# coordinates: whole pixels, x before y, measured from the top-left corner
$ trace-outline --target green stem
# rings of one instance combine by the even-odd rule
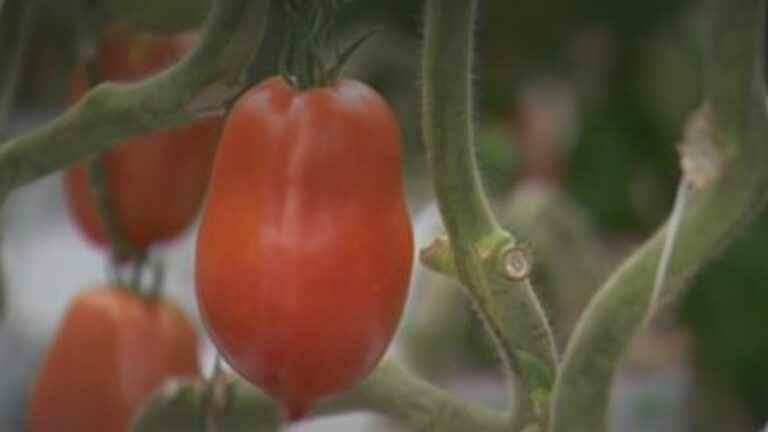
[[[263,35],[269,0],[218,0],[214,4],[206,34],[198,47],[178,64],[151,78],[137,83],[124,84],[104,83],[90,91],[81,101],[52,122],[27,134],[12,139],[0,145],[0,193],[4,193],[100,151],[107,149],[119,141],[186,122],[205,112],[219,110],[244,88],[241,78],[244,69],[252,61]]]
[[[658,296],[663,302],[674,298],[689,277],[708,260],[723,249],[765,203],[768,189],[768,123],[766,119],[764,69],[764,0],[717,0],[712,15],[715,19],[714,42],[709,64],[711,111],[703,111],[702,120],[711,134],[697,137],[700,141],[687,144],[693,147],[689,152],[701,149],[701,154],[712,158],[710,165],[721,167],[721,171],[689,193],[687,207],[680,223],[675,249],[668,263],[667,282]],[[666,228],[662,228],[612,275],[593,300],[578,324],[566,352],[557,384],[553,404],[553,432],[605,432],[612,379],[622,354],[653,311],[651,304],[655,275],[665,240]],[[695,170],[688,168],[684,174],[686,181],[699,178]]]
[[[286,25],[283,32],[284,44],[281,55],[281,73],[291,85],[300,90],[304,90],[332,85],[337,78],[334,74],[337,68],[327,65],[323,60],[322,55],[324,51],[333,50],[330,37],[340,3],[334,0],[286,0],[284,4],[285,10]]]
[[[144,253],[136,249],[124,235],[117,216],[110,206],[108,183],[108,173],[105,166],[105,154],[100,154],[93,157],[89,162],[87,168],[91,193],[94,201],[109,244],[112,264],[114,267],[123,258],[139,258]]]
[[[500,228],[493,217],[486,197],[482,188],[474,155],[473,100],[471,77],[473,62],[473,26],[475,17],[476,1],[468,0],[449,1],[443,0],[431,0],[427,2],[423,74],[424,132],[433,172],[435,188],[444,221],[453,241],[482,239],[496,234]],[[461,207],[461,212],[452,211]]]
[[[345,395],[320,405],[309,416],[318,417],[356,411],[370,411],[391,416],[413,429],[426,432],[465,432],[470,431],[499,432],[508,431],[508,419],[506,414],[480,406],[467,403],[425,382],[392,361],[384,361],[365,382]],[[136,432],[147,432],[177,430],[194,430],[197,414],[201,412],[206,399],[207,384],[197,381],[171,383],[157,393],[144,409],[132,430]],[[231,390],[229,402],[226,409],[219,418],[221,431],[276,432],[280,427],[279,410],[272,400],[256,388],[242,381],[237,381]]]
[[[471,76],[473,47],[473,26],[477,2],[473,0],[429,0],[427,4],[423,74],[423,128],[434,179],[435,190],[453,251],[458,277],[467,289],[480,316],[495,342],[505,370],[516,387],[512,399],[517,402],[515,420],[511,430],[521,430],[531,421],[544,429],[547,422],[546,404],[556,369],[556,355],[552,334],[545,315],[527,277],[516,280],[505,278],[498,265],[503,256],[499,256],[514,247],[514,238],[500,227],[492,214],[482,188],[474,155],[473,104]],[[519,380],[512,376],[513,371],[519,375]]]

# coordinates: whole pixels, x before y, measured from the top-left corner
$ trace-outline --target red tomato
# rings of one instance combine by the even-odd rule
[[[197,337],[192,326],[181,311],[170,304],[159,301],[146,301],[129,292],[110,289],[91,289],[78,296],[68,310],[42,364],[31,394],[28,410],[28,431],[33,432],[79,432],[84,431],[127,432],[135,411],[157,386],[171,376],[198,376]]]
[[[342,80],[332,87],[296,92],[280,78],[273,78],[247,92],[232,109],[220,142],[197,245],[196,275],[198,304],[212,338],[223,356],[237,372],[278,399],[289,419],[301,418],[315,401],[346,389],[363,379],[376,366],[397,327],[406,296],[412,261],[412,233],[403,198],[399,130],[394,117],[384,100],[374,91],[360,82]]]
[[[109,207],[115,216],[122,235],[135,247],[142,250],[154,242],[170,239],[179,234],[195,218],[206,189],[216,145],[223,122],[221,117],[197,121],[192,124],[131,139],[117,145],[105,155]],[[192,46],[193,40],[188,34],[171,37],[139,36],[118,28],[107,33],[100,47],[98,68],[106,80],[131,81],[143,78],[171,64]],[[80,162],[65,173],[64,185],[71,213],[88,239],[100,245],[105,245],[108,241],[92,195],[85,162]],[[87,89],[85,67],[81,67],[76,74],[73,85],[75,96],[80,97]]]

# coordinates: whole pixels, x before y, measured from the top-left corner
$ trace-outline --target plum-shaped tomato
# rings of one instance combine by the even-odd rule
[[[302,417],[315,401],[346,389],[363,379],[377,364],[394,334],[404,305],[412,263],[412,232],[403,196],[399,127],[386,102],[368,86],[352,80],[341,80],[331,87],[297,91],[277,76],[246,92],[233,108],[225,126],[217,154],[197,245],[196,280],[199,307],[211,336],[224,358],[237,372],[278,399],[290,420]]]
[[[191,377],[199,374],[197,346],[197,337],[193,327],[181,311],[173,305],[157,300],[145,300],[125,290],[98,288],[85,291],[76,298],[66,313],[39,370],[28,405],[28,431],[33,432],[78,432],[82,431],[127,432],[137,407],[166,379],[177,376]]]

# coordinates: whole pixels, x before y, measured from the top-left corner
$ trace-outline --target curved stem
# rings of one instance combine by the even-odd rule
[[[473,100],[471,77],[473,62],[473,30],[477,2],[470,0],[447,1],[443,0],[429,0],[427,4],[425,30],[425,39],[423,73],[424,84],[423,89],[424,133],[434,177],[434,185],[444,222],[451,236],[452,241],[483,239],[500,231],[500,227],[493,217],[485,194],[482,188],[474,155]],[[459,207],[463,211],[453,211]]]
[[[423,77],[424,134],[433,173],[435,189],[441,213],[448,232],[458,277],[466,287],[480,316],[494,340],[509,380],[517,386],[511,398],[516,401],[516,415],[511,430],[520,430],[532,421],[544,429],[547,422],[547,402],[556,369],[556,355],[552,334],[545,315],[527,277],[509,281],[500,271],[498,263],[514,245],[514,238],[500,227],[491,212],[482,188],[474,155],[473,104],[471,78],[473,46],[473,28],[477,0],[429,0],[427,4]],[[519,375],[519,380],[512,375],[513,370]]]
[[[686,211],[680,222],[675,249],[668,262],[667,282],[658,295],[662,302],[675,296],[684,285],[684,280],[725,247],[728,242],[765,203],[768,189],[768,123],[766,119],[764,71],[765,0],[715,0],[714,43],[709,64],[711,110],[703,110],[694,125],[701,130],[688,134],[683,156],[701,159],[700,167],[684,164],[684,179],[698,185],[687,197]],[[553,405],[553,432],[605,432],[612,379],[621,356],[654,309],[651,305],[655,275],[668,228],[662,228],[658,233],[626,261],[603,286],[583,315],[568,346],[556,387]],[[698,171],[701,166],[719,167],[710,175],[703,176]]]
[[[245,87],[240,75],[252,60],[263,35],[269,0],[217,0],[214,4],[206,34],[198,47],[178,64],[151,78],[137,83],[125,84],[105,83],[91,90],[81,101],[52,122],[27,134],[12,139],[0,145],[0,192],[5,192],[34,180],[128,138],[186,122],[207,111],[219,110]]]
[[[309,417],[318,417],[357,411],[369,411],[392,416],[413,429],[426,432],[465,432],[470,431],[499,432],[508,431],[506,414],[462,401],[448,393],[431,385],[407,371],[395,362],[385,360],[364,383],[341,397],[322,404],[311,413]],[[193,430],[206,399],[207,385],[198,381],[170,383],[157,393],[140,414],[132,431],[137,432],[147,432],[177,430]],[[219,422],[222,431],[276,432],[280,427],[280,415],[276,404],[260,390],[242,381],[237,381],[230,390],[229,401],[226,410],[220,413]]]

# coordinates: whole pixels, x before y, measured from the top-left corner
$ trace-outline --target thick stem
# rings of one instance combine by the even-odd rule
[[[131,137],[184,123],[205,112],[219,110],[245,87],[240,77],[246,66],[252,61],[263,35],[269,0],[217,0],[214,5],[206,34],[198,47],[178,64],[159,74],[142,82],[127,84],[104,83],[93,89],[77,104],[49,124],[0,145],[0,194],[34,180]]]
[[[463,432],[472,431],[495,432],[507,431],[507,415],[484,407],[463,402],[450,394],[427,383],[391,361],[384,361],[365,382],[355,389],[337,399],[326,402],[310,413],[310,418],[356,411],[370,411],[392,416],[414,430],[429,432]],[[144,409],[133,428],[133,432],[147,432],[177,430],[193,430],[205,401],[206,385],[200,382],[171,383],[157,393]],[[228,406],[219,419],[222,431],[275,432],[279,429],[279,411],[275,403],[267,396],[256,388],[239,380],[231,390]]]
[[[473,0],[429,0],[427,4],[423,77],[424,134],[433,174],[436,194],[453,251],[458,277],[466,287],[480,316],[495,341],[505,370],[516,387],[513,398],[517,403],[515,421],[510,429],[519,430],[532,421],[544,429],[547,421],[546,405],[556,368],[556,356],[552,335],[545,315],[527,279],[510,280],[498,271],[499,254],[514,246],[514,239],[499,226],[492,214],[482,188],[474,155],[473,105],[471,75],[473,56],[473,27],[477,2]],[[511,375],[512,370],[519,375],[519,380]]]
[[[707,136],[696,136],[701,141],[685,144],[705,150],[700,155],[721,160],[711,160],[709,165],[722,167],[722,171],[690,193],[688,204],[681,222],[674,252],[669,260],[666,286],[661,288],[659,299],[668,301],[677,294],[687,278],[715,254],[723,249],[727,243],[765,203],[768,171],[768,125],[766,121],[765,86],[763,78],[764,0],[715,0],[714,43],[709,66],[710,81],[709,88],[712,110],[703,114],[711,133]],[[652,311],[651,301],[655,276],[667,230],[663,228],[622,265],[606,283],[595,297],[579,322],[567,350],[556,387],[553,403],[553,432],[598,432],[606,430],[611,383],[621,356]],[[692,182],[698,176],[689,169],[683,175]]]
[[[459,240],[472,240],[483,239],[501,231],[493,217],[482,187],[474,154],[473,97],[471,77],[473,62],[473,31],[477,1],[471,0],[431,0],[427,2],[423,74],[424,85],[423,89],[424,131],[427,148],[433,170],[435,188],[444,222],[455,244]],[[452,211],[459,208],[463,211]]]

